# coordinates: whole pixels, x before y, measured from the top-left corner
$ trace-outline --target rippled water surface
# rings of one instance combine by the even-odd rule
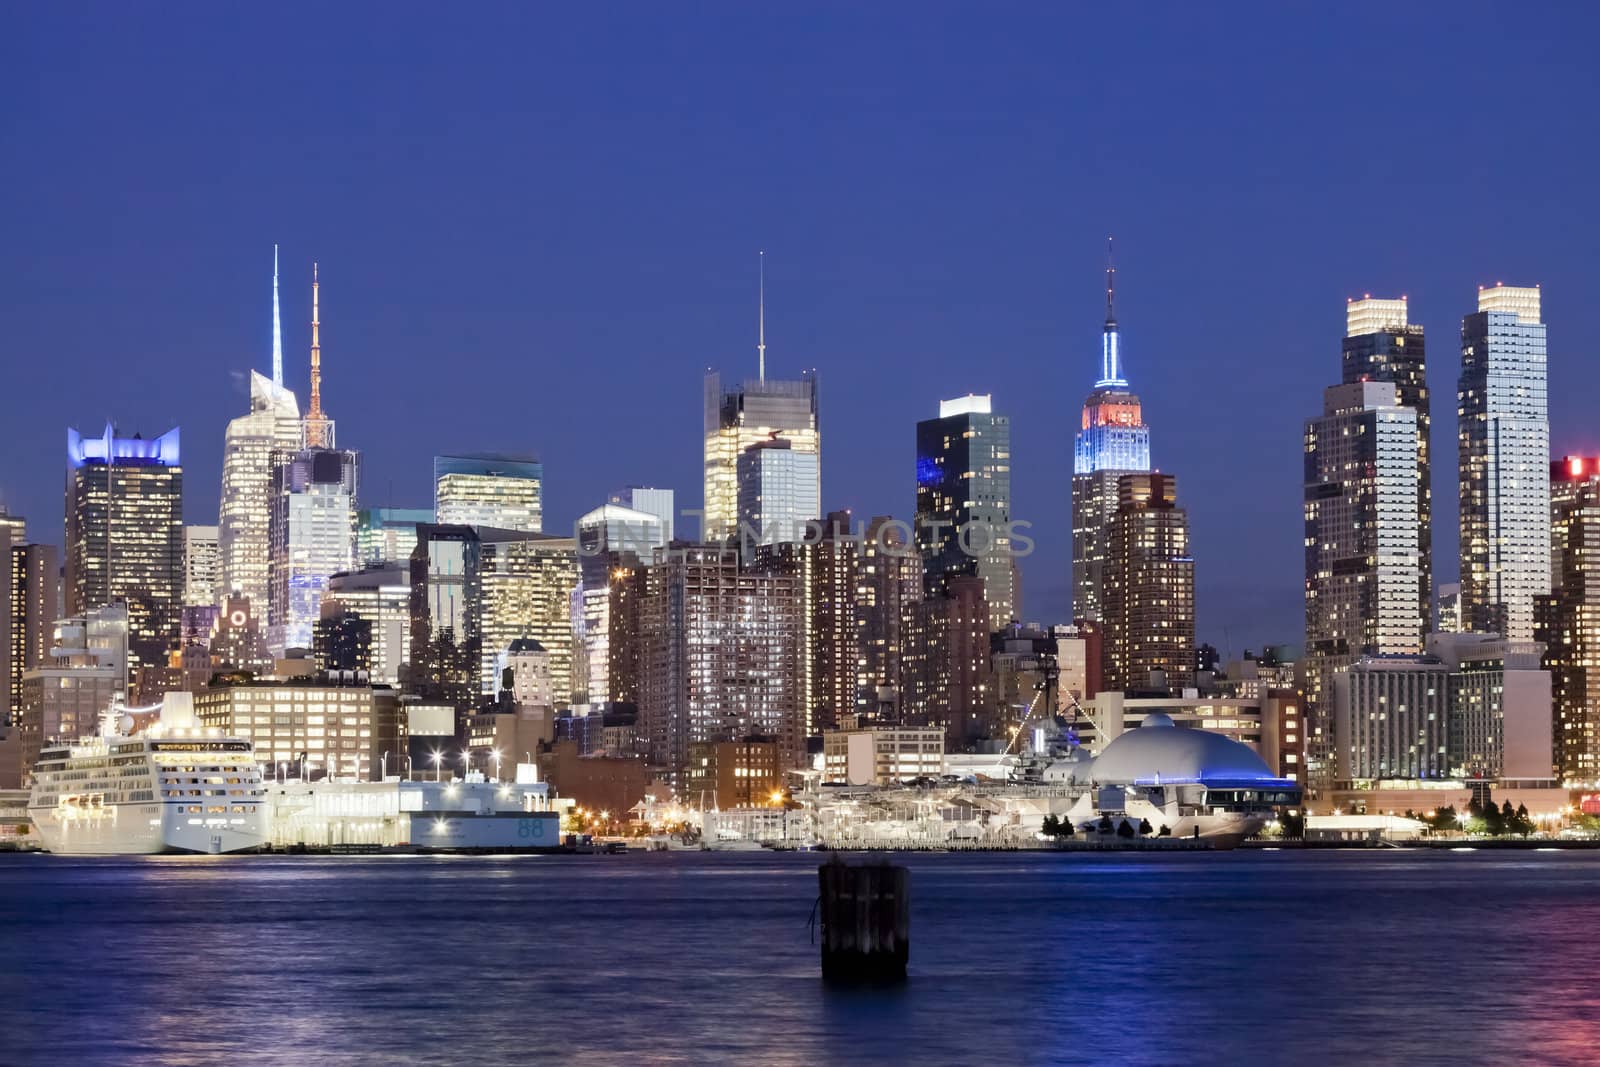
[[[816,895],[816,855],[771,853],[479,858],[158,857],[115,861],[0,855],[0,1063],[17,1064],[917,1063],[1347,1064],[1600,1063],[1600,1001],[1595,973],[1600,907],[1600,853],[1238,852],[1227,854],[1001,854],[912,856],[912,977],[902,988],[873,992],[825,989],[806,924]]]

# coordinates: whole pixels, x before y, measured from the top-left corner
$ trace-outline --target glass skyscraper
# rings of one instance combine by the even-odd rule
[[[308,448],[285,456],[273,473],[274,494],[271,519],[268,614],[268,643],[279,656],[289,648],[311,649],[313,632],[330,576],[354,569],[355,516],[358,491],[358,456],[353,450]]]
[[[1419,625],[1424,632],[1432,615],[1431,456],[1431,405],[1426,380],[1425,332],[1421,326],[1408,324],[1408,301],[1403,297],[1397,300],[1367,297],[1347,302],[1347,330],[1342,352],[1342,382],[1346,385],[1369,381],[1394,383],[1399,404],[1416,412],[1416,441],[1415,460],[1418,494],[1416,515],[1419,581]]]
[[[820,440],[817,381],[812,373],[797,381],[751,379],[724,393],[719,374],[711,373],[705,378],[704,413],[704,513],[702,517],[702,541],[720,541],[736,535],[739,518],[739,464],[741,456],[752,447],[781,439],[794,453],[814,457],[813,483],[806,495],[820,500]]]
[[[434,461],[435,495],[435,519],[437,523],[479,526],[536,533],[542,531],[542,465],[531,457],[493,454],[437,456]]]
[[[1458,384],[1458,439],[1460,478],[1461,605],[1468,631],[1500,634],[1512,640],[1533,639],[1536,600],[1549,592],[1551,577],[1549,446],[1545,325],[1541,322],[1540,289],[1497,286],[1479,291],[1478,311],[1462,319],[1462,368]]]
[[[68,616],[81,616],[106,604],[123,603],[127,608],[131,667],[164,665],[166,652],[178,642],[184,581],[184,549],[182,515],[183,470],[180,459],[180,436],[177,427],[155,439],[117,437],[109,423],[101,437],[88,438],[68,429],[68,478],[66,503],[65,603]]]
[[[1008,416],[993,414],[990,395],[971,395],[941,402],[939,418],[918,422],[916,462],[917,500],[915,537],[924,565],[924,588],[928,598],[943,597],[952,578],[971,575],[982,579],[991,632],[1005,628],[1016,615],[1018,590],[1010,533],[1011,468],[1010,425]]]
[[[291,453],[301,447],[302,431],[297,402],[292,392],[253,370],[250,376],[251,412],[230,421],[225,434],[218,534],[224,592],[249,597],[258,614],[264,613],[268,601],[269,519],[271,514],[274,455]]]

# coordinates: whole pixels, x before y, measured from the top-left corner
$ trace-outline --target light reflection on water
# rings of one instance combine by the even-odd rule
[[[1263,853],[913,855],[912,980],[897,990],[845,991],[824,988],[806,925],[816,893],[815,855],[757,853],[495,858],[215,857],[84,860],[0,855],[0,1063],[527,1063],[1346,1063],[1591,1062],[1600,1040],[1600,998],[1590,981],[1600,853],[1285,852]]]

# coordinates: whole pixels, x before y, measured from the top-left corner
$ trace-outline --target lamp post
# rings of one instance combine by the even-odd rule
[[[431,757],[435,767],[435,778],[437,784],[441,779],[441,773],[442,753],[438,750],[434,750]]]
[[[501,754],[500,749],[496,748],[492,750],[492,756],[495,766],[496,776],[495,780],[498,784],[501,779]]]
[[[467,781],[467,776],[470,772],[470,748],[464,746],[462,751],[463,769],[463,782]]]
[[[387,777],[386,769],[389,752],[386,750],[382,755],[380,765],[380,781],[386,781]]]

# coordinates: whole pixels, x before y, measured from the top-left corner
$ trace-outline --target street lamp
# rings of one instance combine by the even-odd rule
[[[501,754],[500,749],[496,748],[492,750],[492,757],[495,765],[496,775],[495,781],[498,783],[501,779]]]
[[[462,751],[463,767],[463,782],[465,782],[470,771],[470,749],[464,746]]]
[[[435,767],[436,783],[440,781],[442,754],[440,750],[434,750],[432,754],[432,760]]]
[[[390,753],[386,750],[382,755],[380,765],[380,781],[386,781],[387,777],[386,769],[387,765],[387,760]]]

